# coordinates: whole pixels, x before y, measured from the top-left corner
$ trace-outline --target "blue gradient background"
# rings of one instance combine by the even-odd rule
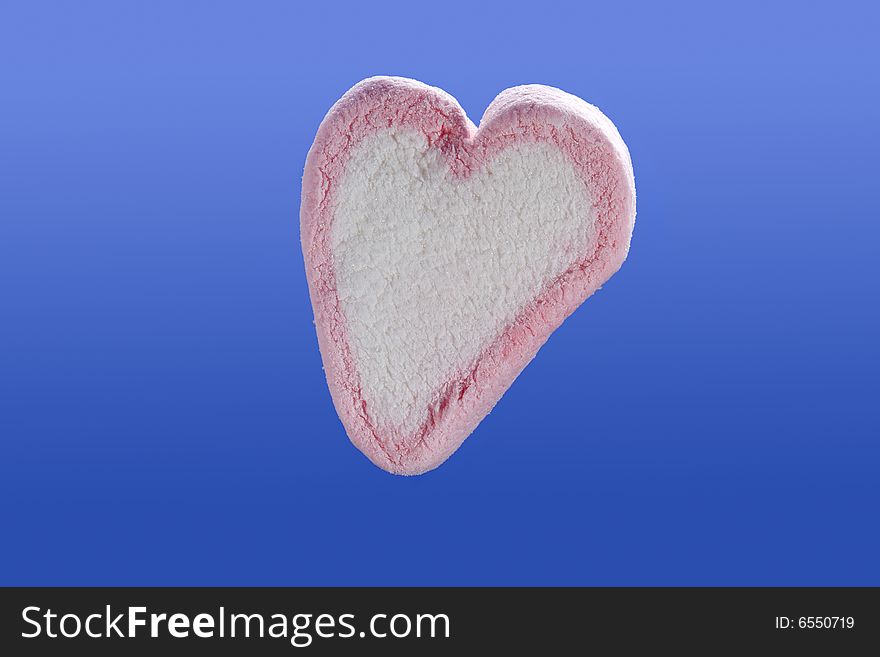
[[[877,10],[865,4],[739,3],[726,11],[691,2],[560,6],[394,4],[167,2],[3,3],[0,27],[0,584],[608,584],[880,584],[879,284]],[[373,73],[412,76],[452,92],[475,121],[502,88],[531,81],[555,85],[595,103],[615,121],[632,151],[639,195],[637,223],[630,258],[619,273],[556,333],[492,413],[447,465],[421,478],[396,478],[376,469],[350,445],[331,405],[321,369],[299,247],[299,185],[305,155],[324,112],[350,85]]]

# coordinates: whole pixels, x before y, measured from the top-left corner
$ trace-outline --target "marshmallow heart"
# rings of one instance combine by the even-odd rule
[[[376,77],[359,82],[336,103],[322,122],[306,161],[301,208],[302,246],[321,353],[332,399],[352,442],[379,467],[398,474],[419,474],[439,466],[477,426],[560,323],[619,268],[627,254],[635,216],[634,179],[628,151],[614,126],[597,108],[557,89],[535,84],[503,91],[489,106],[477,130],[454,99],[441,90],[404,78]]]

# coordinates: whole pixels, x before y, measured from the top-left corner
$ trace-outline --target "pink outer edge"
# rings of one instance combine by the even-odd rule
[[[533,85],[505,89],[488,107],[477,130],[454,98],[441,90],[406,78],[376,77],[359,82],[333,106],[321,124],[305,164],[301,210],[301,240],[320,349],[332,400],[352,442],[376,465],[392,473],[412,475],[432,470],[446,460],[478,425],[562,321],[617,271],[627,255],[635,217],[635,186],[629,152],[612,123],[596,107],[555,88]],[[520,142],[551,142],[570,157],[588,187],[597,218],[596,243],[562,275],[548,284],[543,292],[485,349],[472,368],[447,381],[426,412],[426,421],[415,435],[399,436],[380,431],[371,419],[369,406],[362,393],[337,294],[329,239],[334,207],[334,195],[353,147],[365,137],[391,126],[419,131],[447,157],[453,174],[464,178],[509,145]]]

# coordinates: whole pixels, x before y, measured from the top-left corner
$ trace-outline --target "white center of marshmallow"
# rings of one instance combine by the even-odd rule
[[[455,376],[468,372],[477,358],[545,287],[585,254],[593,242],[595,217],[585,184],[563,152],[549,144],[520,144],[508,148],[466,179],[457,179],[450,171],[446,158],[417,132],[388,129],[355,145],[338,190],[331,237],[337,287],[352,353],[370,415],[376,426],[409,436],[423,424],[440,388]]]

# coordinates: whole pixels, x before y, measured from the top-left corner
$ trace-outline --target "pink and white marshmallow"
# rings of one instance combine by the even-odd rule
[[[301,207],[302,247],[324,369],[333,402],[352,443],[379,467],[397,474],[421,474],[442,464],[480,423],[556,328],[619,269],[627,254],[635,218],[634,176],[628,150],[613,124],[594,105],[554,88],[533,84],[505,90],[489,105],[477,129],[450,94],[410,79],[377,76],[358,83],[333,106],[322,123],[306,160]]]

